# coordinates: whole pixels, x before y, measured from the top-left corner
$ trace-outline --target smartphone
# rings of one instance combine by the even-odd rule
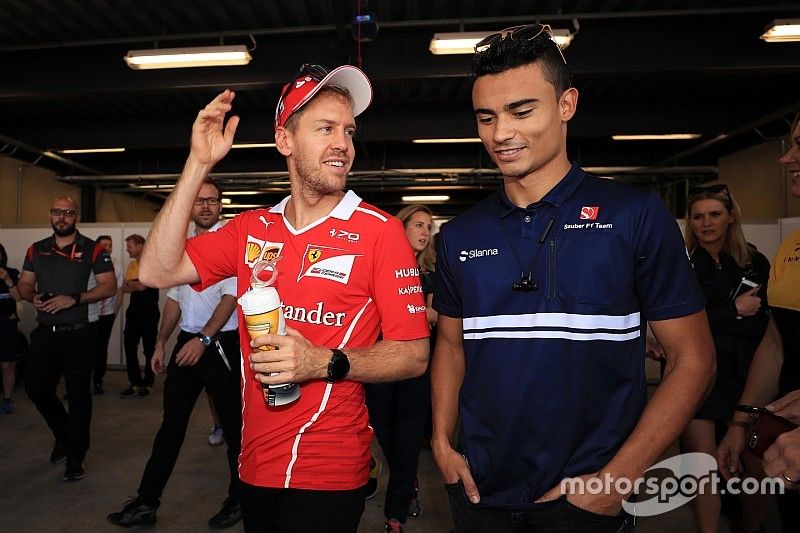
[[[765,407],[761,407],[743,404],[740,404],[735,407],[736,412],[737,411],[743,412],[751,414],[772,414]]]
[[[54,297],[54,294],[49,292],[45,292],[40,295],[40,301],[43,302],[44,302]]]
[[[734,293],[734,299],[738,297],[742,294],[750,291],[761,286],[753,281],[749,280],[745,278],[742,278],[739,285]]]

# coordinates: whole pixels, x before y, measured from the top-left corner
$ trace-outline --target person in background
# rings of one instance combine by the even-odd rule
[[[589,174],[567,158],[567,125],[577,111],[578,91],[572,86],[569,69],[547,26],[532,24],[496,32],[477,44],[472,64],[472,99],[478,134],[503,177],[498,191],[441,227],[436,260],[434,307],[438,312],[436,350],[432,362],[433,454],[445,484],[458,533],[495,531],[556,532],[621,532],[632,527],[622,508],[630,493],[590,490],[596,481],[640,478],[679,435],[703,399],[714,373],[714,350],[700,290],[674,217],[655,193]],[[648,402],[645,371],[645,331],[647,321],[666,353],[667,367],[663,380]],[[459,441],[450,442],[460,414]]]
[[[384,510],[386,531],[400,532],[408,517],[417,518],[421,512],[418,497],[419,482],[417,476],[418,460],[430,407],[430,374],[427,372],[418,377],[393,382],[365,384],[366,400],[370,421],[388,463],[389,477],[386,493]],[[434,266],[434,255],[431,236],[432,216],[430,209],[423,205],[412,205],[401,210],[396,216],[403,224],[406,235],[416,255],[421,285],[410,285],[399,290],[420,290],[427,301],[433,290],[431,277]],[[435,312],[427,306],[428,319],[431,323],[431,312],[435,323]]]
[[[16,304],[21,299],[16,287],[19,277],[19,271],[7,265],[8,256],[4,247],[0,243],[0,367],[2,371],[3,399],[0,405],[0,413],[9,414],[14,412],[12,396],[15,385],[15,361],[18,338],[17,324],[20,319],[17,315]]]
[[[139,262],[145,242],[144,236],[133,234],[126,238],[126,249],[131,259],[125,277],[123,291],[130,294],[130,300],[125,316],[125,326],[123,336],[126,365],[130,385],[121,395],[122,399],[147,396],[154,381],[154,375],[151,365],[151,360],[154,352],[159,318],[159,289],[148,287],[139,281]],[[141,338],[145,360],[143,377],[139,367],[138,347]]]
[[[122,302],[122,288],[124,281],[121,269],[113,259],[113,241],[109,235],[100,235],[96,242],[103,247],[112,259],[117,285],[117,290],[115,295],[99,302],[98,335],[98,341],[93,370],[93,394],[98,395],[104,394],[103,380],[106,372],[108,355],[108,347],[114,323]]]
[[[207,438],[208,445],[217,446],[224,442],[224,430],[222,426],[221,420],[211,397],[206,391],[206,396],[210,413],[212,417],[212,428]]]
[[[207,521],[210,528],[219,529],[232,526],[242,518],[239,500],[238,456],[240,451],[241,411],[240,381],[241,377],[241,355],[237,331],[236,300],[236,278],[227,278],[199,292],[186,285],[172,287],[168,292],[152,363],[155,373],[167,372],[164,388],[164,409],[162,422],[157,434],[138,489],[138,496],[127,502],[119,512],[109,514],[107,518],[111,523],[123,527],[154,524],[161,497],[178,458],[194,406],[204,387],[219,409],[228,446],[227,455],[230,473],[228,495],[219,511]],[[195,236],[218,230],[221,226],[220,217],[222,195],[220,187],[213,181],[205,181],[192,205],[191,218],[195,226]],[[180,331],[169,363],[165,366],[165,344],[179,323]]]
[[[765,406],[776,414],[800,423],[800,342],[800,228],[783,238],[772,264],[767,293],[771,314],[765,334],[755,353],[739,403],[756,406]],[[762,466],[768,476],[781,477],[789,490],[776,497],[784,531],[795,531],[800,520],[800,495],[797,490],[800,485],[800,428],[779,436],[773,445],[764,452]],[[717,458],[721,474],[727,479],[742,472],[742,458],[750,420],[748,414],[736,412],[717,450]],[[788,151],[778,160],[784,165],[790,180],[790,193],[793,198],[800,198],[800,112],[792,121]],[[747,529],[755,531],[759,525],[753,524]]]
[[[90,428],[92,408],[91,373],[97,339],[98,302],[113,295],[116,289],[112,261],[105,249],[76,230],[78,205],[71,197],[55,197],[49,211],[53,235],[31,245],[27,250],[17,289],[21,298],[32,303],[37,312],[37,326],[31,333],[25,380],[27,394],[45,420],[56,439],[49,459],[52,464],[66,462],[64,481],[76,481],[82,479],[85,473],[83,461],[90,444]],[[68,398],[68,412],[56,395],[56,387],[62,374]]]
[[[725,184],[690,189],[687,201],[688,219],[683,233],[694,269],[706,298],[706,310],[716,350],[717,371],[713,389],[683,432],[680,439],[682,453],[700,452],[715,456],[718,442],[724,434],[738,399],[741,395],[753,355],[764,334],[769,318],[766,302],[766,289],[770,267],[769,262],[753,245],[746,242],[741,223],[741,211]],[[720,495],[707,491],[698,494],[692,501],[696,524],[700,533],[712,533],[717,531],[721,505]],[[760,524],[763,507],[757,498],[742,494],[742,524]],[[743,279],[752,282],[751,286],[741,284]]]

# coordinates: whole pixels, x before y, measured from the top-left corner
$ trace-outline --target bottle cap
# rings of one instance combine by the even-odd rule
[[[274,263],[281,258],[280,257],[269,261],[260,261],[254,265],[251,278],[251,289],[244,293],[238,300],[245,315],[253,315],[260,314],[274,310],[280,306],[280,298],[276,289],[272,286],[277,276],[277,269]],[[260,279],[259,274],[265,270],[272,270],[272,275],[266,280]]]

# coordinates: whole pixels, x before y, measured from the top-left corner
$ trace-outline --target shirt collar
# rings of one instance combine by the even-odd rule
[[[76,228],[74,242],[67,245],[68,246],[72,246],[73,243],[76,247],[81,247],[85,238]],[[56,236],[54,232],[49,238],[47,244],[53,248],[60,249],[56,243]]]
[[[544,201],[554,207],[560,207],[584,181],[586,174],[577,162],[573,162],[567,174],[549,191],[545,195],[540,201],[529,205],[527,208],[536,208],[541,206]],[[509,199],[503,186],[500,186],[498,193],[498,207],[501,217],[505,217],[517,210],[521,210],[525,209],[517,206]]]
[[[339,202],[329,214],[328,216],[342,220],[349,220],[362,200],[358,195],[351,190],[348,190]],[[269,209],[269,212],[284,215],[286,206],[291,196],[291,194],[283,199],[276,205]]]

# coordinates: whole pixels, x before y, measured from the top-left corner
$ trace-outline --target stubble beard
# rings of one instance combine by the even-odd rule
[[[309,158],[303,157],[301,153],[301,157],[295,158],[295,167],[300,181],[307,193],[320,196],[327,196],[342,191],[345,185],[345,181],[341,180],[339,184],[339,180],[328,178],[324,175],[324,170],[321,168],[322,164],[314,165]]]
[[[51,226],[55,234],[59,237],[67,237],[75,233],[75,224],[69,224],[63,228],[58,228],[55,223],[51,223]]]

